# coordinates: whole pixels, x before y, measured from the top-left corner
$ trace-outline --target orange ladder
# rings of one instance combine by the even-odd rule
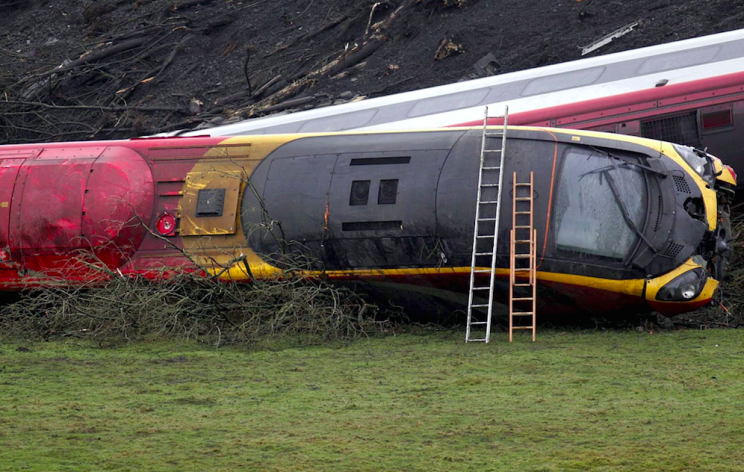
[[[509,342],[513,342],[513,330],[532,330],[532,342],[536,337],[536,259],[537,231],[534,227],[534,172],[530,172],[530,178],[529,183],[518,183],[516,171],[513,175],[513,228],[510,232],[509,331]],[[531,325],[514,325],[515,317],[531,317]],[[520,294],[515,297],[515,287]]]

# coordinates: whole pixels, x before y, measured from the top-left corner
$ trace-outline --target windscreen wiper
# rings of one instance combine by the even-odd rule
[[[657,170],[650,167],[628,159],[614,155],[607,151],[591,146],[588,146],[593,150],[610,158],[618,160],[628,165],[632,166],[637,167],[646,171],[665,178],[669,176],[671,173]]]
[[[615,199],[622,213],[625,220],[628,225],[648,247],[654,254],[658,254],[658,249],[655,248],[644,234],[635,224],[631,219],[630,214],[621,198],[614,178],[608,170],[604,174],[605,177],[609,185]],[[629,261],[624,261],[624,265],[627,265]],[[619,169],[616,165],[613,169]]]

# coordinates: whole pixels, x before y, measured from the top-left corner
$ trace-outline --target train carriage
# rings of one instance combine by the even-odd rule
[[[87,250],[121,276],[164,276],[169,269],[203,270],[237,282],[274,276],[290,266],[287,257],[300,258],[308,275],[456,301],[468,293],[482,129],[460,128],[417,131],[233,137],[152,138],[123,141],[11,146],[0,147],[0,285],[7,290],[48,283],[84,281],[89,275],[84,269],[69,271],[76,254]],[[535,174],[535,217],[541,313],[660,311],[671,315],[709,304],[727,266],[729,233],[725,186],[736,186],[735,176],[717,158],[686,147],[635,137],[582,131],[509,127],[504,176]],[[508,232],[512,211],[504,185],[497,264],[497,302],[508,272]]]

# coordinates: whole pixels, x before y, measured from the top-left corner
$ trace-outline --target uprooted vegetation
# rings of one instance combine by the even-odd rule
[[[733,253],[728,272],[721,285],[719,299],[715,300],[713,306],[690,313],[681,315],[671,320],[664,320],[663,324],[694,328],[719,327],[744,327],[744,212],[744,206],[741,204],[733,208],[732,227],[732,238],[729,243],[730,248]]]
[[[84,338],[96,340],[104,344],[120,340],[132,341],[152,339],[191,339],[215,345],[234,344],[252,344],[273,340],[301,344],[353,339],[363,336],[392,332],[397,325],[382,316],[379,309],[348,288],[335,286],[321,279],[298,274],[294,268],[271,278],[245,283],[225,281],[200,271],[170,270],[159,275],[151,273],[144,277],[119,275],[101,264],[91,264],[86,261],[89,282],[71,286],[58,276],[46,280],[44,288],[30,289],[17,301],[4,307],[0,322],[0,333],[21,339]]]

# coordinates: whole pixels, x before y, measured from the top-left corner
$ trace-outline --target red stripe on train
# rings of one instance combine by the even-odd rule
[[[601,98],[556,106],[509,115],[509,124],[516,125],[527,125],[550,126],[552,120],[558,120],[557,125],[567,125],[570,118],[577,122],[591,119],[606,118],[613,115],[651,109],[656,107],[677,104],[684,106],[688,101],[699,101],[708,98],[719,100],[722,95],[728,95],[736,93],[744,93],[744,71],[710,78],[663,86]],[[453,127],[465,127],[482,125],[482,119],[448,126]],[[487,121],[491,125],[503,125],[503,118],[494,118]],[[644,103],[647,107],[622,109]],[[590,114],[597,114],[593,116],[585,116]],[[693,94],[697,96],[688,97]]]

